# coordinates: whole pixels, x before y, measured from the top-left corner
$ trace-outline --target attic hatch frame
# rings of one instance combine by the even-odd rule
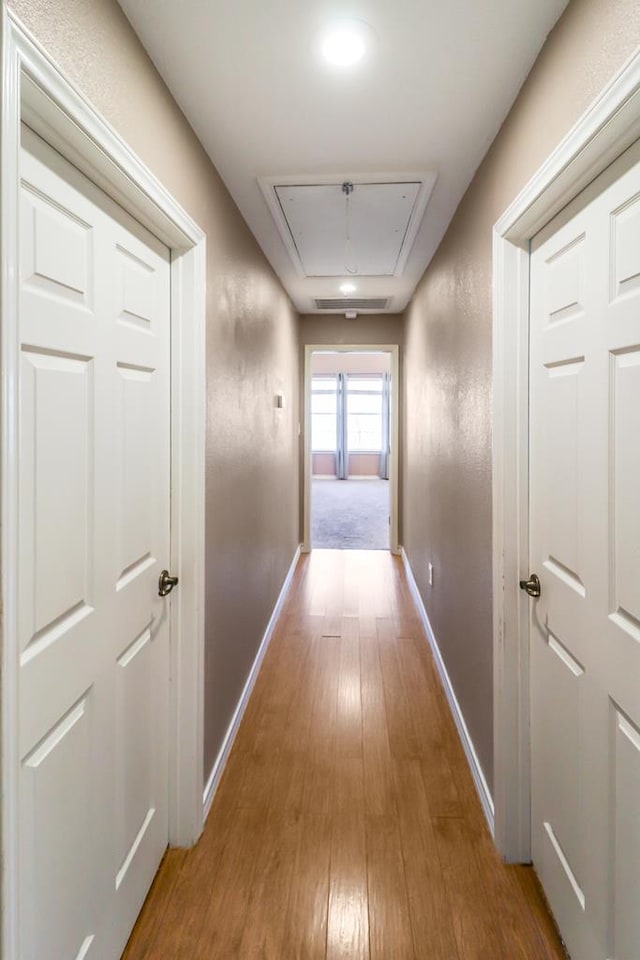
[[[403,243],[392,276],[397,277],[401,276],[405,268],[421,224],[438,175],[432,171],[412,171],[361,174],[345,173],[338,173],[330,175],[300,175],[264,176],[258,178],[258,183],[276,225],[278,232],[299,277],[311,279],[328,279],[326,278],[310,278],[305,271],[287,221],[275,190],[280,187],[317,186],[334,186],[341,189],[344,183],[350,184],[354,189],[363,184],[386,184],[419,183],[421,184],[405,234]]]
[[[2,402],[0,429],[2,436],[1,624],[2,776],[2,924],[0,953],[7,960],[19,960],[18,911],[19,906],[18,781],[19,773],[18,720],[17,578],[18,536],[17,522],[18,364],[18,223],[20,132],[23,121],[171,249],[171,481],[172,495],[170,568],[180,572],[181,586],[170,606],[169,787],[169,842],[179,847],[194,844],[203,828],[204,645],[204,471],[206,388],[205,372],[206,268],[206,236],[116,132],[72,84],[4,3],[1,20],[2,78],[1,161],[2,232],[1,236]]]
[[[493,450],[492,458],[494,727],[494,837],[498,850],[508,862],[529,862],[531,858],[529,692],[529,599],[519,588],[519,580],[529,576],[529,246],[533,236],[640,136],[640,52],[635,52],[603,90],[495,224],[493,234]]]

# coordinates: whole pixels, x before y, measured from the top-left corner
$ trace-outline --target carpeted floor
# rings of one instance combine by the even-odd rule
[[[312,487],[312,547],[335,549],[389,549],[389,480],[314,480]]]

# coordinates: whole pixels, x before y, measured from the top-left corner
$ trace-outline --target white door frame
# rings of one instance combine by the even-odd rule
[[[493,522],[494,774],[495,838],[498,849],[509,862],[530,861],[529,634],[529,599],[519,590],[518,581],[529,575],[528,407],[529,385],[529,244],[533,236],[640,136],[640,51],[630,59],[554,151],[494,226],[493,239]]]
[[[203,827],[203,676],[204,616],[205,270],[205,235],[111,127],[62,73],[3,3],[2,9],[1,246],[1,389],[2,489],[1,518],[2,686],[2,940],[0,952],[7,960],[17,960],[18,883],[17,806],[19,756],[17,745],[17,645],[11,641],[16,635],[17,585],[17,507],[18,225],[20,125],[23,120],[171,249],[171,431],[172,435],[171,474],[172,501],[170,566],[182,579],[170,605],[171,659],[169,787],[169,842],[184,847],[195,843]]]
[[[390,514],[390,551],[396,555],[400,553],[398,519],[398,475],[399,453],[399,346],[386,344],[317,344],[305,346],[304,373],[304,494],[303,541],[301,552],[309,552],[312,544],[311,521],[312,465],[311,432],[311,357],[314,352],[363,353],[389,353],[391,357],[391,401],[389,474]]]

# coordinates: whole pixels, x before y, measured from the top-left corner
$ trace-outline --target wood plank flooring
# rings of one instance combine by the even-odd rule
[[[316,551],[302,560],[228,762],[201,841],[194,850],[167,853],[124,955],[127,960],[478,960],[562,960],[565,955],[530,868],[504,866],[494,851],[466,761],[400,562],[386,552]]]

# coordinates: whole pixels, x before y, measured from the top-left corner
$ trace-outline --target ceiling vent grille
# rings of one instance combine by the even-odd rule
[[[371,310],[382,311],[386,310],[389,302],[389,298],[358,298],[341,297],[337,298],[316,298],[315,303],[316,309],[327,311],[364,310]]]

